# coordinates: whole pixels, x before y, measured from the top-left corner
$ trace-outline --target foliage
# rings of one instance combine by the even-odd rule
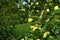
[[[24,0],[26,1],[26,4],[24,4],[22,0],[0,0],[0,39],[3,40],[22,40],[20,39],[29,40],[39,40],[37,39],[42,40],[60,40],[60,0],[39,0],[33,1],[31,0],[31,2],[28,2],[28,0]]]

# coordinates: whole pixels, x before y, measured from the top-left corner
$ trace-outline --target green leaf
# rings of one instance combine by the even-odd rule
[[[13,33],[17,35],[26,35],[26,33],[30,31],[30,24],[18,24],[18,26],[17,24],[13,30]]]
[[[56,11],[51,12],[51,15],[56,15],[60,14],[60,10],[56,10]]]
[[[46,39],[49,40],[55,40],[57,39],[53,36],[50,36]]]

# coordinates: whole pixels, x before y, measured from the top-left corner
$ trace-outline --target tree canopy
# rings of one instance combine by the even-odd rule
[[[60,0],[29,0],[31,1],[27,0],[0,0],[0,39],[3,40],[21,40],[23,38],[25,40],[39,40],[37,39],[42,40],[60,40]]]

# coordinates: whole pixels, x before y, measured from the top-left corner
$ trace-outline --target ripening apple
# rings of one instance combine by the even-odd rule
[[[28,22],[32,22],[34,20],[32,18],[28,18]]]
[[[50,32],[46,32],[43,34],[43,38],[46,38],[47,36],[48,34],[49,36]]]
[[[30,28],[34,28],[36,26],[30,26]]]
[[[59,6],[55,6],[54,9],[54,10],[58,10],[59,8]]]
[[[29,27],[33,30],[31,31],[35,31],[38,27],[34,26],[31,26]]]
[[[36,2],[35,5],[38,5],[39,3],[40,2]]]
[[[47,12],[50,12],[50,9],[46,9]]]

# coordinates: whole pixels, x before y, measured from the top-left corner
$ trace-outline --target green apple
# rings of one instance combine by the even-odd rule
[[[36,2],[35,5],[38,5],[39,3],[40,2]]]
[[[47,12],[50,12],[50,9],[46,9]]]
[[[47,36],[48,34],[49,36],[50,32],[46,32],[43,34],[43,38],[46,38]]]
[[[28,18],[28,22],[32,22],[34,20],[32,18]]]
[[[59,8],[59,6],[55,6],[54,9],[54,10],[58,10]]]

